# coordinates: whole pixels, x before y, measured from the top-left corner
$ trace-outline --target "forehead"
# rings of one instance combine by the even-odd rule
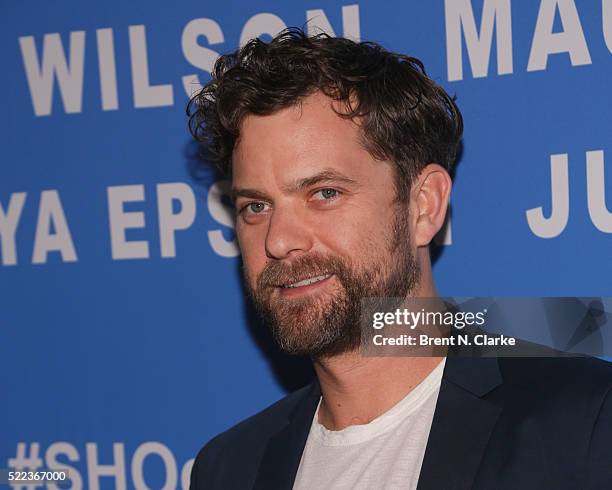
[[[239,139],[233,153],[233,186],[281,184],[310,176],[323,170],[334,169],[354,179],[363,180],[372,179],[372,173],[377,174],[381,178],[387,178],[390,172],[390,166],[376,160],[363,148],[360,130],[357,121],[340,117],[332,107],[332,100],[321,93],[315,93],[305,99],[299,104],[266,116],[248,115],[241,124]]]

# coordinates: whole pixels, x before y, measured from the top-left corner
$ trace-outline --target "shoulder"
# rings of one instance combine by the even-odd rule
[[[259,439],[264,435],[276,432],[285,424],[289,415],[300,401],[306,397],[312,388],[312,385],[308,385],[286,396],[263,410],[239,423],[222,433],[213,438],[210,442],[206,444],[200,453],[223,450],[225,448],[229,448],[238,443],[242,444],[253,437]]]
[[[544,357],[542,358],[513,358],[499,359],[499,365],[503,381],[505,403],[517,413],[538,420],[541,429],[558,437],[560,430],[569,436],[588,441],[601,417],[608,417],[612,407],[612,363],[590,357]]]
[[[221,479],[222,474],[224,483],[235,469],[243,475],[254,474],[267,443],[271,437],[286,425],[289,417],[303,400],[311,396],[315,388],[312,383],[283,398],[265,409],[241,422],[213,438],[200,450],[195,459],[191,477],[191,488],[215,488],[215,479]]]
[[[541,446],[543,454],[548,457],[547,465],[555,475],[564,475],[569,479],[578,473],[586,476],[583,488],[612,488],[612,468],[610,464],[609,445],[612,438],[612,363],[589,357],[556,357],[546,358],[499,359],[499,364],[503,379],[505,406],[506,435],[508,439],[517,440],[523,439],[532,441],[531,447]]]
[[[552,391],[561,394],[587,395],[609,390],[612,386],[612,363],[588,356],[571,356],[549,350],[541,352],[549,356],[546,357],[512,358],[499,358],[500,369],[504,382],[521,388],[543,391],[550,395]]]

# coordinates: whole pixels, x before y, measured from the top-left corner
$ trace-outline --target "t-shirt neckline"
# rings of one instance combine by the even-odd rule
[[[444,358],[425,378],[402,399],[388,410],[367,424],[353,425],[337,431],[329,430],[317,421],[321,399],[320,397],[312,422],[311,433],[319,443],[328,446],[345,446],[363,443],[379,436],[398,425],[407,417],[416,411],[432,394],[438,390],[441,384],[446,358]]]

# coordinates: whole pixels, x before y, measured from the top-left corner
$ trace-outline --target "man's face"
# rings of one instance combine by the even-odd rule
[[[330,106],[331,99],[318,93],[307,98],[300,104],[268,116],[247,116],[241,127],[241,135],[233,154],[233,191],[237,213],[236,230],[243,260],[246,288],[257,309],[269,323],[280,346],[288,352],[316,356],[329,356],[357,349],[360,339],[359,319],[361,298],[379,296],[404,297],[417,286],[418,270],[408,229],[408,205],[395,203],[394,173],[390,164],[375,160],[361,145],[359,129],[355,122],[339,117]]]

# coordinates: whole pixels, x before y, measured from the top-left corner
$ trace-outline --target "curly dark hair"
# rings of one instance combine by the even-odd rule
[[[435,162],[450,170],[454,161],[463,130],[462,116],[454,101],[443,89],[427,76],[422,62],[416,58],[392,52],[373,42],[358,42],[321,33],[310,37],[298,28],[288,28],[268,42],[255,38],[233,53],[218,57],[211,79],[189,102],[187,109],[191,134],[201,143],[208,160],[215,164],[226,176],[231,176],[232,153],[240,132],[241,123],[246,115],[269,115],[296,104],[316,91],[320,91],[334,100],[341,102],[342,112],[335,109],[340,117],[359,118],[363,146],[375,159],[391,161],[395,166],[397,197],[403,201],[408,196],[413,179],[426,164]]]

